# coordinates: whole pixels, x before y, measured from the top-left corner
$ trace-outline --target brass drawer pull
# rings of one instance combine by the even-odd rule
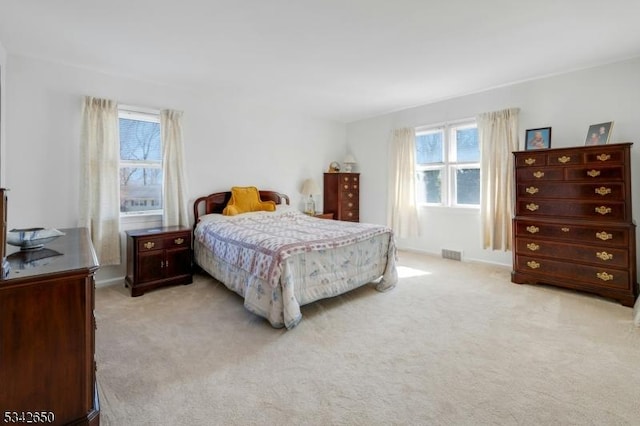
[[[597,159],[604,162],[605,161],[609,160],[612,157],[608,154],[604,154],[604,153],[597,156],[596,157]]]
[[[611,260],[613,259],[613,254],[610,254],[605,251],[601,252],[597,252],[595,256],[604,261]]]
[[[532,195],[538,193],[539,191],[539,189],[535,187],[532,186],[525,189],[527,193]]]
[[[538,205],[534,203],[531,203],[526,205],[526,209],[530,211],[537,211],[539,209],[539,205]]]
[[[611,213],[612,211],[611,207],[601,206],[595,208],[595,212],[601,214],[601,215],[605,215]]]
[[[611,188],[601,187],[595,189],[595,193],[599,195],[604,196],[608,194],[611,194],[612,191]]]
[[[570,231],[570,228],[566,227],[562,227],[561,230],[561,231],[566,233]]]
[[[597,278],[604,281],[610,281],[614,279],[614,276],[605,272],[600,272],[596,273]]]
[[[536,159],[534,158],[528,158],[523,161],[528,165],[532,165],[536,163]]]
[[[179,245],[183,244],[185,240],[182,238],[176,238],[174,241],[175,244]]]
[[[534,234],[539,232],[539,228],[535,226],[528,226],[526,229],[529,233]]]
[[[155,247],[155,243],[150,241],[145,243],[144,242],[144,247],[147,249],[151,249]]]
[[[595,177],[600,176],[601,172],[598,170],[593,169],[589,171],[588,170],[587,175],[591,177]]]
[[[597,238],[603,241],[611,240],[613,238],[612,234],[607,233],[603,231],[601,232],[596,233],[596,238]]]
[[[540,246],[537,244],[533,243],[529,243],[528,242],[527,247],[530,251],[536,251],[540,249]]]
[[[535,261],[529,261],[528,263],[527,261],[527,266],[532,269],[536,269],[540,268],[541,264]]]
[[[561,156],[563,157],[559,157],[558,160],[559,162],[564,164],[569,162],[571,161],[571,157],[567,156]]]
[[[540,171],[537,171],[533,173],[533,175],[534,177],[539,179],[543,177],[544,176],[544,172]]]

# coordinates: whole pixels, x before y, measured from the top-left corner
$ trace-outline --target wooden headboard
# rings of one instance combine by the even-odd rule
[[[194,203],[194,226],[198,223],[199,217],[205,214],[216,213],[221,214],[231,197],[231,192],[229,191],[214,193],[196,199]],[[277,204],[282,204],[284,201],[288,206],[290,203],[289,195],[273,191],[261,191],[259,193],[261,201],[273,201]]]

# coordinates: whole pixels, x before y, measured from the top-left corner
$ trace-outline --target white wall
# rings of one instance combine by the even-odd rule
[[[6,168],[6,184],[11,190],[8,205],[8,228],[40,226],[60,228],[77,226],[79,214],[79,153],[82,97],[88,95],[114,99],[123,104],[184,110],[184,134],[190,201],[208,193],[229,190],[232,185],[252,185],[289,194],[294,205],[301,203],[300,186],[305,178],[311,177],[321,184],[323,172],[331,160],[344,155],[346,133],[344,124],[313,119],[296,112],[285,111],[236,97],[229,93],[196,93],[103,74],[98,72],[8,54],[9,67],[6,76],[7,107]]]
[[[6,87],[5,83],[7,70],[6,65],[7,62],[6,51],[0,42],[0,187],[4,187],[5,163],[5,145],[6,111]]]
[[[520,148],[524,149],[524,133],[527,128],[552,127],[552,148],[584,145],[589,125],[614,120],[611,142],[636,142],[632,150],[632,174],[634,182],[640,170],[640,57],[633,60],[513,85],[392,113],[386,115],[352,123],[347,126],[347,145],[358,161],[361,175],[361,220],[386,224],[387,182],[388,172],[387,155],[391,132],[396,128],[420,126],[473,117],[480,113],[515,107],[520,107]],[[462,250],[466,259],[500,263],[511,265],[511,252],[482,250],[478,211],[422,207],[420,211],[422,238],[398,241],[399,247],[439,254],[442,248]],[[640,184],[632,186],[634,218],[637,223],[640,216]]]

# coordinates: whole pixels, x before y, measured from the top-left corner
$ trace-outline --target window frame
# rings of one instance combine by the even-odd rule
[[[156,110],[138,107],[120,105],[118,108],[118,120],[125,119],[155,123],[160,126],[160,111]],[[124,168],[142,168],[159,169],[164,174],[163,161],[151,160],[123,160],[120,156],[120,146],[118,147],[119,157],[119,162],[118,167],[119,173]],[[158,209],[154,209],[133,211],[120,211],[120,218],[128,218],[146,216],[158,216],[162,217],[164,213],[164,200],[162,200],[162,208]],[[162,139],[160,136],[160,149],[161,157],[163,152]],[[164,178],[161,184],[161,194],[164,194]],[[121,143],[120,138],[118,138],[119,144]],[[120,193],[120,182],[118,189]]]
[[[466,169],[479,170],[481,180],[481,173],[480,160],[481,150],[479,145],[478,147],[480,151],[478,161],[456,161],[457,149],[455,133],[457,129],[473,128],[477,129],[477,123],[475,119],[471,118],[449,122],[417,127],[415,129],[416,138],[422,134],[437,132],[442,132],[443,158],[443,162],[433,163],[418,163],[416,158],[415,169],[417,175],[425,171],[434,170],[440,170],[441,182],[441,192],[440,196],[441,200],[439,203],[428,202],[425,200],[418,201],[420,206],[445,208],[480,209],[480,200],[475,204],[466,204],[457,202],[457,188],[458,182],[457,175],[457,171]],[[416,175],[416,191],[420,192],[422,184],[419,183],[419,179]]]

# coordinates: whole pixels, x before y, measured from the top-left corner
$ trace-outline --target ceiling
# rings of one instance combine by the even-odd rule
[[[543,0],[533,1],[499,0],[169,0],[1,0],[0,5],[0,42],[9,54],[34,57],[197,92],[292,108],[316,117],[347,122],[518,82],[640,56],[640,0]]]

